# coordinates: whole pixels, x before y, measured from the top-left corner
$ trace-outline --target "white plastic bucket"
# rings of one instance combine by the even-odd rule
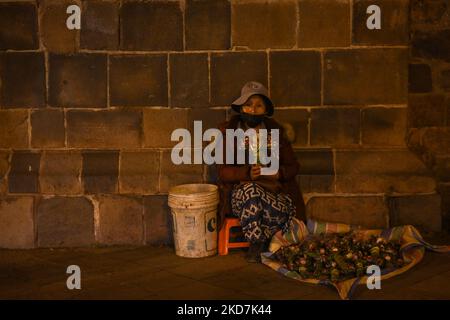
[[[168,203],[172,214],[175,251],[178,256],[196,258],[209,256],[217,254],[217,232],[216,228],[217,214],[217,206],[219,202],[218,186],[210,184],[185,184],[174,187],[169,190]]]

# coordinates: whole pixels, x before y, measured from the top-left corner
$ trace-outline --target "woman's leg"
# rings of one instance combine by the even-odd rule
[[[239,217],[246,240],[250,242],[265,242],[271,238],[280,229],[284,231],[287,229],[292,217],[295,213],[295,207],[292,201],[288,195],[282,193],[276,194],[265,189],[261,186],[254,182],[249,182],[235,187],[232,192],[232,209],[235,216]]]
[[[241,226],[246,240],[253,243],[256,242],[262,242],[266,240],[264,233],[261,227],[262,215],[262,209],[261,192],[264,190],[260,186],[250,181],[249,183],[241,184],[235,187],[232,192],[232,200],[231,200],[233,215],[240,218]]]

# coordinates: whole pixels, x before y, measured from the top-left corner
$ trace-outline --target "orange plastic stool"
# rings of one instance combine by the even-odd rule
[[[229,242],[230,230],[233,227],[240,227],[240,223],[239,218],[225,218],[224,223],[220,231],[219,232],[219,236],[218,251],[219,255],[227,255],[228,253],[228,249],[231,248],[238,248],[249,247],[249,242]]]

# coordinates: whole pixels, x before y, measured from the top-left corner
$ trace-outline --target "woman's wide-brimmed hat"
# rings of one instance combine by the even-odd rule
[[[272,117],[274,110],[273,104],[268,95],[268,91],[264,85],[258,82],[254,81],[250,81],[243,86],[241,90],[241,96],[234,101],[231,105],[233,110],[239,113],[242,105],[247,101],[249,97],[256,94],[261,95],[264,99],[266,103],[267,107],[267,115]]]

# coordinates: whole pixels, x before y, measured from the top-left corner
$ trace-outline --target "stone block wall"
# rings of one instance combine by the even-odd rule
[[[415,0],[411,2],[410,14],[411,18],[411,39],[409,73],[409,93],[408,98],[409,102],[408,123],[408,145],[424,162],[433,173],[438,184],[438,190],[442,197],[442,217],[443,229],[450,231],[450,117],[450,0],[435,0],[431,1]]]
[[[276,106],[275,119],[292,126],[296,134],[293,144],[301,167],[298,178],[307,202],[307,216],[317,219],[381,227],[410,223],[424,230],[441,230],[441,200],[432,171],[407,147],[408,104],[409,18],[409,0],[286,0],[282,1],[204,0],[168,1],[106,0],[0,1],[0,247],[20,248],[127,244],[170,244],[172,240],[167,195],[169,188],[182,183],[215,182],[215,168],[204,165],[174,165],[170,160],[171,147],[170,134],[176,128],[192,128],[193,120],[203,120],[203,129],[213,127],[233,114],[228,108],[246,81],[255,80],[266,85]],[[366,29],[367,7],[375,3],[381,8],[382,30]],[[67,7],[74,4],[81,8],[81,30],[66,28]],[[409,71],[421,75],[413,85],[423,90],[422,75],[432,68],[425,63],[409,67]],[[441,114],[422,110],[431,119],[445,121]],[[446,69],[439,74],[445,90]],[[423,116],[417,116],[417,122],[425,121]]]

